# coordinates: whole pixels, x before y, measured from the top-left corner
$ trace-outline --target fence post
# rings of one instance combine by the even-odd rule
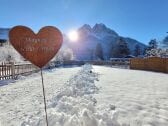
[[[168,74],[168,58],[166,58],[165,61],[165,70]]]
[[[11,62],[11,67],[12,79],[16,78],[15,77],[15,67],[14,62]]]

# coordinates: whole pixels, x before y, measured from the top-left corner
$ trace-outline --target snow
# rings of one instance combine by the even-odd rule
[[[92,66],[90,65],[84,65],[80,71],[69,80],[57,94],[56,96],[52,98],[49,102],[48,108],[49,118],[49,125],[52,126],[103,126],[110,126],[115,125],[117,126],[118,124],[115,120],[116,111],[111,109],[107,109],[107,107],[100,106],[96,106],[97,101],[96,100],[92,95],[98,92],[98,88],[96,87],[94,83],[98,78],[98,74],[92,71]],[[41,114],[40,112],[38,113],[32,117],[28,118],[25,122],[22,123],[22,126],[45,126],[45,120],[44,116],[40,118]]]
[[[148,57],[157,57],[168,58],[168,49],[166,49],[162,48],[164,49],[158,48],[155,49],[147,50],[145,56]]]
[[[12,83],[0,87],[0,119],[1,124],[0,126],[21,126],[21,124],[28,116],[32,116],[39,112],[43,113],[43,105],[42,88],[41,84],[40,73],[37,73],[27,77],[22,77],[18,80]],[[75,68],[64,68],[58,68],[51,71],[44,71],[44,80],[46,91],[47,96],[47,100],[51,99],[54,94],[56,94],[56,93],[63,84],[68,81],[71,76],[77,73],[77,72],[80,68],[79,67],[75,67]]]
[[[81,67],[65,68],[59,68],[48,71],[44,71],[44,80],[47,96],[47,109],[49,122],[49,126],[167,126],[168,124],[168,74],[143,71],[116,68],[101,66],[92,66],[88,64]],[[0,87],[0,126],[45,126],[45,121],[43,101],[40,76],[40,72],[27,77],[20,77],[20,79],[6,85]]]
[[[168,126],[168,74],[160,73],[145,71],[134,70],[105,67],[95,66],[94,68],[96,72],[100,73],[101,75],[99,78],[100,81],[96,82],[96,87],[97,85],[100,89],[99,95],[98,93],[93,96],[97,99],[97,103],[100,104],[104,103],[107,104],[111,104],[115,106],[118,113],[118,122],[123,126]]]

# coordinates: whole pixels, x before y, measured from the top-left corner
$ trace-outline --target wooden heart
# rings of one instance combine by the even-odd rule
[[[61,33],[57,28],[50,26],[43,27],[36,35],[30,28],[23,26],[17,26],[13,28],[12,28],[9,33],[9,38],[10,42],[13,46],[24,58],[28,60],[32,63],[40,68],[41,68],[44,66],[53,58],[60,48],[62,44],[63,40],[62,34]]]

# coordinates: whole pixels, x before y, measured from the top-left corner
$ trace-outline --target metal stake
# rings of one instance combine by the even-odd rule
[[[43,92],[44,104],[45,114],[46,122],[46,126],[49,126],[48,123],[47,108],[46,101],[45,90],[43,78],[43,75],[42,68],[39,70],[41,70],[41,74],[42,84]]]

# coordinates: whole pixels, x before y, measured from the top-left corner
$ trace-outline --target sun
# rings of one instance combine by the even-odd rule
[[[68,33],[68,37],[71,42],[76,42],[79,38],[78,32],[74,30],[73,30]]]

